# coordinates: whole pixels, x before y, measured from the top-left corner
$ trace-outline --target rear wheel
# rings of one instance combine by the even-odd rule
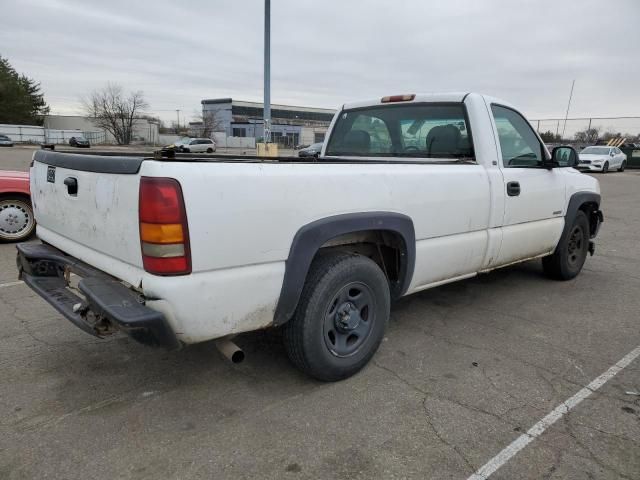
[[[602,173],[608,173],[609,169],[609,163],[607,160],[604,165],[602,169]]]
[[[15,241],[23,241],[33,234],[35,227],[35,222],[32,207],[28,199],[20,197],[0,197],[0,241],[4,242]]]
[[[624,171],[626,167],[626,161],[627,160],[623,161],[619,169],[617,170],[620,172],[624,172]]]
[[[581,270],[587,257],[589,242],[589,225],[587,217],[584,212],[579,210],[566,238],[559,243],[554,254],[543,258],[542,261],[544,271],[549,277],[560,280],[568,280],[574,278]]]
[[[356,254],[341,253],[322,255],[313,261],[294,317],[285,325],[284,334],[285,347],[292,362],[306,374],[323,381],[337,381],[353,375],[365,366],[378,349],[388,323],[390,306],[390,293],[387,279],[378,265],[369,258]]]
[[[206,152],[211,154],[212,153],[215,151],[211,148],[207,148]]]

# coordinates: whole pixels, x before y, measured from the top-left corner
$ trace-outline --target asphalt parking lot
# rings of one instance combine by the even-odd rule
[[[395,304],[387,336],[373,362],[358,375],[341,383],[325,384],[309,380],[289,364],[277,332],[260,332],[239,337],[248,359],[238,366],[225,362],[210,342],[169,353],[144,347],[122,336],[100,341],[78,330],[16,279],[14,245],[0,244],[0,479],[78,479],[319,478],[352,479],[396,478],[467,479],[543,418],[640,346],[640,170],[596,176],[601,182],[605,219],[595,251],[577,280],[562,283],[545,279],[537,260],[413,295]],[[635,359],[592,393],[506,461],[490,479],[640,479],[640,357]],[[0,151],[0,169],[27,169],[30,151],[15,148],[10,152]]]

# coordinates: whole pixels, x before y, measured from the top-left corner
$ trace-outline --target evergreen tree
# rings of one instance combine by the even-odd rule
[[[19,74],[10,64],[8,60],[0,56],[0,123],[13,124],[21,124],[42,125],[44,115],[48,114],[49,108],[44,99],[44,94],[41,92],[39,83],[23,74]]]

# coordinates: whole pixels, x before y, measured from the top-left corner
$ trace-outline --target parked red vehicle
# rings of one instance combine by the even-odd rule
[[[21,241],[26,239],[33,234],[35,227],[35,221],[31,202],[28,172],[6,171],[0,171],[0,242]]]

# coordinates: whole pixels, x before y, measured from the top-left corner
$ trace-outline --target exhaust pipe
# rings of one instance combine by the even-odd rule
[[[220,353],[226,357],[230,361],[235,364],[241,363],[245,357],[244,351],[227,337],[215,340],[215,344]]]

